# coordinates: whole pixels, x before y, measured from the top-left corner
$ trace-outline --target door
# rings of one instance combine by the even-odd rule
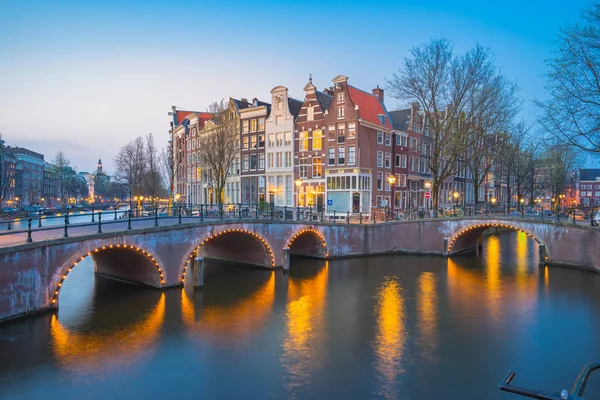
[[[352,195],[352,212],[355,213],[359,213],[360,211],[360,195],[358,192],[354,192]]]

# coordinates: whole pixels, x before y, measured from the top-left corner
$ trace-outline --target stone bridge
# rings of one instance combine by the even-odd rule
[[[483,231],[492,228],[503,230],[523,231],[540,245],[540,262],[600,270],[600,256],[596,250],[600,241],[600,230],[589,226],[544,220],[504,218],[473,218],[418,220],[373,224],[359,224],[309,223],[297,221],[261,221],[257,220],[196,222],[101,233],[83,233],[77,236],[49,239],[24,244],[0,247],[0,321],[32,312],[57,308],[61,287],[69,272],[89,255],[94,261],[95,273],[117,279],[139,283],[162,289],[183,284],[188,279],[201,287],[203,259],[214,259],[247,264],[270,269],[280,267],[289,268],[290,257],[295,255],[319,258],[333,258],[395,253],[415,253],[448,256],[475,250],[480,246]]]

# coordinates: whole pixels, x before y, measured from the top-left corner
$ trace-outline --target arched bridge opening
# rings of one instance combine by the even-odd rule
[[[446,253],[450,256],[477,251],[481,248],[483,241],[483,236],[486,231],[491,230],[496,233],[508,232],[511,231],[523,233],[535,241],[539,245],[540,261],[545,260],[545,244],[533,233],[519,226],[508,223],[502,222],[486,221],[467,226],[461,229],[448,239]]]
[[[290,256],[322,259],[326,259],[328,255],[327,246],[325,238],[318,230],[310,228],[303,229],[295,233],[289,240],[286,247],[289,248]]]
[[[58,268],[50,284],[50,303],[52,307],[58,307],[60,293],[69,274],[82,263],[86,263],[91,259],[93,263],[93,270],[95,275],[124,282],[148,286],[156,288],[161,288],[165,285],[164,271],[159,262],[152,254],[134,245],[116,244],[109,244],[96,247],[75,256]]]

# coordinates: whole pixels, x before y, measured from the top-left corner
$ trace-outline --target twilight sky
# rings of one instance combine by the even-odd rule
[[[576,21],[589,2],[581,0],[506,0],[500,1],[434,0],[326,1],[308,0],[200,1],[104,0],[100,1],[20,0],[0,0],[0,130],[8,143],[43,153],[49,162],[62,149],[79,171],[93,171],[100,156],[109,174],[113,172],[113,159],[120,147],[137,136],[152,132],[159,146],[163,147],[168,139],[169,119],[167,114],[172,104],[187,109],[204,111],[210,101],[232,97],[258,98],[269,101],[269,91],[276,85],[287,86],[292,96],[301,99],[310,72],[318,89],[331,85],[331,79],[340,74],[348,76],[350,84],[369,91],[395,72],[412,47],[439,36],[450,38],[459,53],[478,43],[491,48],[505,75],[519,83],[525,103],[522,117],[531,124],[536,120],[532,100],[543,96],[544,59],[550,57],[558,29]],[[386,95],[386,106],[391,110],[403,105]]]

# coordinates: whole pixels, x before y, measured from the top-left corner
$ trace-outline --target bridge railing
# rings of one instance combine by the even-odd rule
[[[560,216],[548,216],[543,213],[536,214],[518,211],[505,207],[475,206],[459,207],[462,211],[462,216],[454,207],[452,213],[435,213],[429,209],[420,209],[408,211],[400,210],[380,209],[369,214],[363,212],[353,213],[349,211],[342,213],[316,206],[300,207],[276,206],[264,203],[258,204],[200,204],[196,205],[180,203],[171,206],[161,205],[152,205],[140,207],[115,207],[111,210],[68,210],[52,215],[46,215],[41,211],[26,216],[16,217],[9,216],[0,221],[0,246],[36,240],[60,237],[67,237],[71,234],[92,234],[107,231],[120,231],[177,224],[188,222],[212,222],[230,220],[254,220],[277,221],[286,220],[354,224],[401,223],[409,220],[420,219],[427,220],[450,218],[496,218],[500,216],[515,219],[538,219],[549,222],[570,220]]]

